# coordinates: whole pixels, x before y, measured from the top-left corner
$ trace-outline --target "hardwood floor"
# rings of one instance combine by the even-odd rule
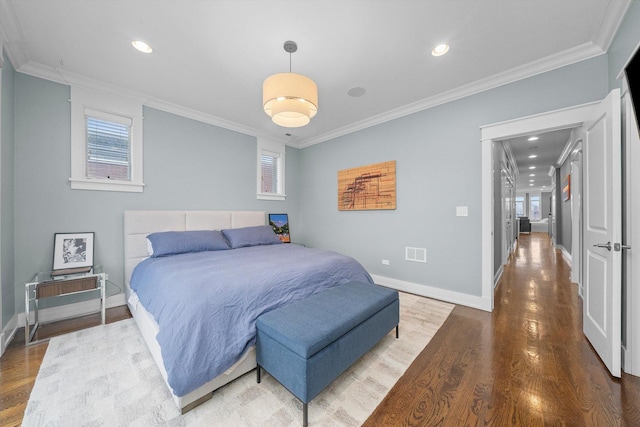
[[[506,268],[495,296],[495,310],[491,313],[457,306],[429,344],[366,422],[364,426],[640,426],[640,378],[624,374],[621,380],[612,378],[582,334],[581,300],[577,295],[576,285],[569,282],[569,270],[560,253],[553,249],[547,236],[538,232],[521,236],[519,247]],[[25,407],[46,348],[46,343],[24,347],[23,332],[19,331],[0,361],[0,426],[20,426]],[[97,316],[88,316],[80,319],[48,325],[39,332],[43,334],[55,334],[100,323]],[[108,323],[131,317],[126,307],[107,311]]]
[[[0,426],[20,426],[27,403],[48,344],[44,342],[25,347],[24,342],[24,329],[20,328],[0,359]],[[37,331],[36,339],[49,338],[64,333],[100,324],[100,313],[96,314],[48,324],[40,326]],[[110,323],[131,317],[127,306],[122,306],[107,310],[106,321]]]
[[[365,426],[607,426],[640,426],[640,378],[624,374],[621,379],[612,378],[582,333],[582,301],[577,294],[577,285],[569,282],[569,270],[559,251],[554,250],[546,233],[533,233],[521,236],[518,248],[505,270],[495,296],[495,310],[491,313],[457,306],[429,344],[366,422]]]

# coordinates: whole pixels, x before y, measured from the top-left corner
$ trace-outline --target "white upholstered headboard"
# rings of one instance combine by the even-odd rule
[[[124,254],[126,296],[128,300],[130,293],[129,285],[132,272],[137,264],[148,257],[146,237],[149,233],[165,231],[210,230],[216,230],[261,225],[266,225],[265,211],[156,211],[146,210],[144,211],[124,211]]]

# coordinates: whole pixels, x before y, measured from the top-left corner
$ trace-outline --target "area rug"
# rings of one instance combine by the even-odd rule
[[[302,404],[269,375],[263,372],[262,382],[257,384],[254,370],[214,392],[213,398],[181,416],[132,318],[122,321],[79,331],[51,339],[24,414],[23,426],[262,426],[300,426],[302,421]],[[309,426],[359,426],[365,421],[430,340],[452,311],[453,305],[405,293],[400,293],[400,339],[392,331],[377,345],[309,403]]]

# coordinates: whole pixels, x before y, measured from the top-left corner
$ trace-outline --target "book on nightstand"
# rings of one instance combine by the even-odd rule
[[[90,272],[93,267],[92,266],[88,266],[86,267],[81,267],[65,269],[61,269],[52,271],[51,274],[52,277],[73,275],[74,274],[86,273]]]

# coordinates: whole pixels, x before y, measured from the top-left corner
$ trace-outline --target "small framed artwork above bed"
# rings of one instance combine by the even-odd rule
[[[290,230],[289,225],[288,214],[275,214],[269,213],[269,224],[273,229],[276,234],[283,243],[290,243],[291,241]]]

